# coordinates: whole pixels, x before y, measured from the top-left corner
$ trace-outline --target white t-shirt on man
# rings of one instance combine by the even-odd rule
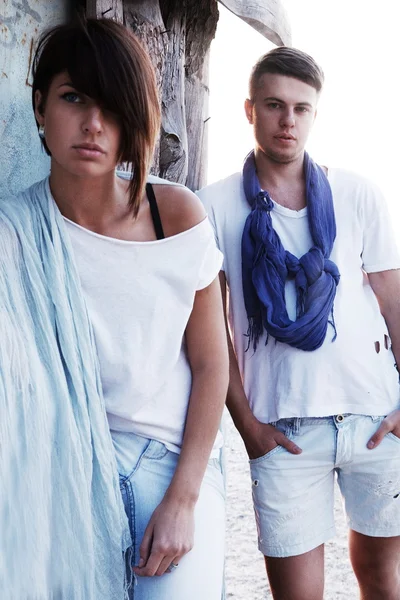
[[[333,342],[334,330],[329,324],[325,341],[319,349],[311,352],[303,351],[277,341],[270,336],[266,344],[266,334],[260,339],[256,352],[250,347],[246,352],[248,323],[244,304],[242,284],[241,243],[243,229],[250,207],[245,197],[240,172],[205,188],[198,193],[205,206],[214,229],[218,246],[224,255],[224,269],[229,289],[229,322],[245,392],[254,415],[262,422],[273,422],[281,418],[300,417],[319,417],[343,413],[385,415],[399,406],[399,377],[395,367],[386,325],[367,277],[370,273],[400,268],[400,259],[391,228],[385,203],[380,192],[373,184],[353,173],[337,169],[330,169],[328,176],[333,195],[337,234],[330,258],[337,264],[341,276],[334,304],[334,316],[338,338]],[[308,223],[307,207],[299,211],[290,210],[275,203],[271,215],[273,225],[285,249],[299,258],[313,246]],[[286,300],[289,317],[294,320],[296,315],[296,299],[294,281],[288,281],[285,288]]]

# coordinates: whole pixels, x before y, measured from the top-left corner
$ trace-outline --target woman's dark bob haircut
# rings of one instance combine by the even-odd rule
[[[108,19],[87,19],[53,28],[41,37],[35,55],[33,65],[33,80],[32,101],[35,108],[35,94],[38,89],[42,96],[42,104],[38,109],[44,111],[49,88],[54,77],[63,71],[67,72],[75,89],[93,99],[104,109],[110,111],[119,117],[121,129],[121,140],[119,162],[130,163],[134,175],[129,185],[129,204],[134,215],[137,216],[153,154],[154,147],[160,124],[160,108],[154,72],[149,57],[136,37],[124,26]],[[42,141],[46,152],[51,154],[44,140]]]

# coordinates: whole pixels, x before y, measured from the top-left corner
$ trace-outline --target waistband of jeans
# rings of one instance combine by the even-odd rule
[[[287,432],[298,433],[301,427],[310,426],[324,426],[331,425],[335,422],[338,422],[338,417],[343,417],[342,422],[348,422],[360,419],[368,419],[374,422],[378,422],[384,418],[384,415],[366,415],[347,413],[341,413],[339,414],[334,414],[329,416],[317,417],[299,417],[283,418],[269,424],[275,426],[278,424],[284,427]]]

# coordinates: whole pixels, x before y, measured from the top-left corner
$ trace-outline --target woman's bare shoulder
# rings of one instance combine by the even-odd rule
[[[204,220],[206,216],[206,212],[201,202],[197,196],[187,188],[183,186],[164,184],[158,184],[153,187],[157,202],[165,235],[168,237],[182,232],[192,228]]]

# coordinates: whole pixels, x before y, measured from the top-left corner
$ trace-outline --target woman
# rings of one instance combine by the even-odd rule
[[[51,157],[51,175],[14,199],[4,200],[0,217],[3,258],[0,263],[0,301],[4,307],[0,328],[7,343],[0,351],[0,396],[12,423],[3,431],[8,451],[1,464],[6,486],[13,486],[13,498],[5,499],[1,513],[12,548],[0,576],[12,598],[99,599],[124,598],[120,561],[123,549],[127,563],[129,598],[136,600],[220,600],[222,587],[224,508],[222,479],[218,459],[221,442],[217,433],[227,386],[227,354],[217,273],[222,262],[207,219],[199,200],[188,189],[147,175],[161,116],[151,62],[134,36],[125,27],[108,20],[91,21],[55,28],[40,40],[33,68],[33,104],[42,144]],[[129,550],[116,489],[112,442],[115,448],[121,489],[132,540]],[[26,584],[18,575],[24,550],[34,564],[25,575]],[[131,163],[134,176],[115,172],[117,163]],[[103,398],[113,441],[106,429]],[[21,525],[17,534],[12,527],[18,519]],[[23,452],[14,439],[21,435]]]

